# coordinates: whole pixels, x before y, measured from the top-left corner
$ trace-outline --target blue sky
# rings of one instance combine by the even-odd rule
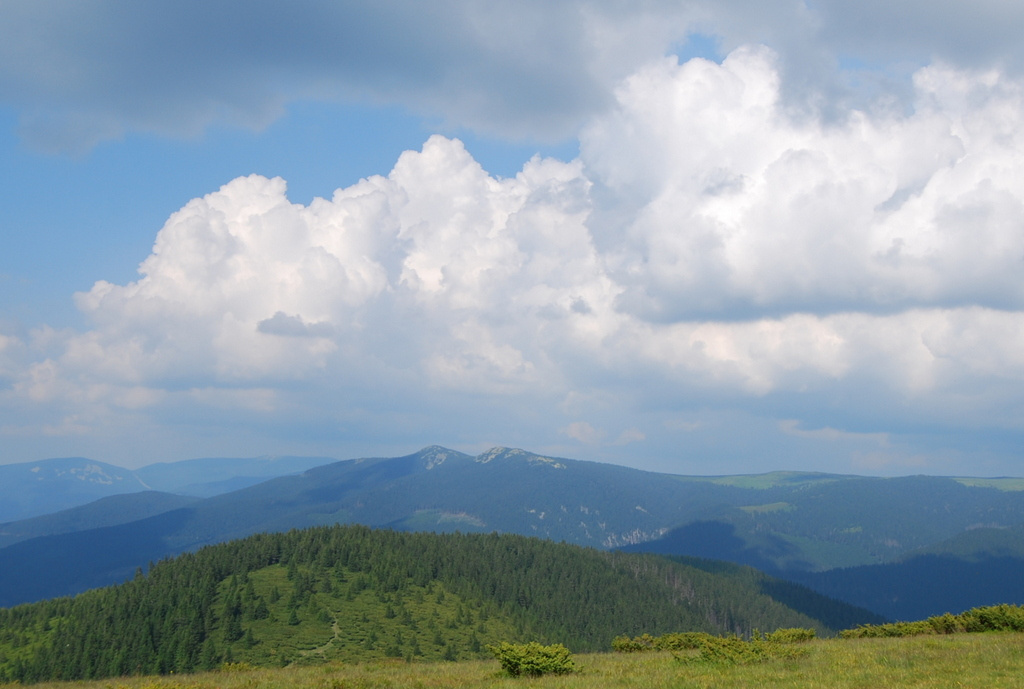
[[[1024,475],[1024,74],[1024,10],[1007,3],[753,2],[523,2],[506,8],[483,2],[134,3],[11,2],[0,8],[0,333],[0,464],[77,454],[128,466],[203,456],[310,454],[344,457],[406,453],[435,442],[472,453],[497,445],[678,473],[731,473],[794,469],[873,474]]]
[[[316,196],[329,197],[335,189],[375,174],[387,174],[402,151],[419,148],[439,126],[396,105],[296,103],[279,119],[259,131],[214,125],[200,135],[186,139],[140,134],[100,144],[86,153],[67,155],[35,151],[19,139],[17,114],[9,109],[4,120],[4,178],[14,182],[3,189],[4,236],[13,239],[4,245],[4,315],[23,326],[81,324],[70,294],[89,289],[99,276],[122,283],[136,279],[138,263],[150,252],[156,232],[169,215],[191,199],[216,189],[230,179],[258,171],[267,176],[282,176],[288,181],[289,199],[307,204]],[[460,137],[473,144],[474,156],[495,175],[512,176],[537,152],[572,158],[577,154],[575,139],[541,145],[474,136],[472,132],[458,132]],[[44,202],[57,192],[61,203]],[[41,298],[49,302],[41,309]]]

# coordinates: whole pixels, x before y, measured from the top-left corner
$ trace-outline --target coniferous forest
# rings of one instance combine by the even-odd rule
[[[823,634],[854,624],[882,621],[874,616],[743,567],[699,567],[651,555],[608,552],[514,535],[436,534],[381,531],[358,526],[333,526],[252,537],[213,546],[157,563],[124,584],[0,611],[0,681],[31,681],[188,672],[241,661],[256,665],[284,665],[382,657],[449,660],[485,656],[485,645],[514,639],[564,643],[574,651],[607,650],[614,636],[691,631],[746,634],[757,628],[809,627]]]

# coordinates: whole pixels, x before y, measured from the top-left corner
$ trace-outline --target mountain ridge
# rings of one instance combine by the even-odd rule
[[[434,445],[405,456],[350,459],[325,464],[180,506],[174,518],[148,518],[123,524],[103,523],[110,531],[79,531],[80,542],[115,537],[134,549],[136,566],[207,545],[255,534],[339,523],[356,523],[405,531],[516,533],[606,549],[618,548],[733,561],[818,587],[842,598],[842,586],[829,588],[828,577],[811,577],[818,572],[849,570],[866,581],[882,570],[862,569],[876,565],[897,566],[902,558],[959,538],[958,550],[944,554],[962,561],[980,547],[978,524],[1011,528],[1011,532],[997,531],[986,539],[1008,538],[1012,558],[1024,551],[1013,528],[1024,523],[1024,495],[1016,479],[985,479],[980,486],[963,479],[927,476],[884,478],[779,471],[756,475],[695,477],[648,472],[614,465],[541,455],[520,449],[497,446],[475,456]],[[52,534],[36,530],[37,536],[0,550],[0,566],[11,571],[0,590],[0,606],[25,602],[28,589],[41,597],[72,594],[98,582],[114,583],[131,568],[127,560],[115,568]],[[47,575],[32,564],[33,558],[80,574],[81,582],[53,577],[47,590]],[[52,562],[53,549],[68,551],[66,563]],[[1017,590],[1005,587],[987,592],[1018,596]],[[25,527],[7,524],[6,531]]]
[[[0,466],[0,523],[40,516],[111,495],[142,491],[150,489],[129,470],[106,463],[79,457],[65,457]]]
[[[200,497],[208,497],[253,485],[277,476],[299,473],[309,468],[338,460],[323,457],[266,456],[254,458],[203,458],[151,464],[134,470],[82,457],[67,457],[0,465],[0,523],[21,521],[85,505],[102,498],[137,492],[154,491]]]

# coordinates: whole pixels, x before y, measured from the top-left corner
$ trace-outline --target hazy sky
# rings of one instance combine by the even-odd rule
[[[474,453],[496,444],[677,473],[715,474],[792,469],[875,474],[1024,475],[1024,4],[1002,0],[952,1],[546,0],[499,3],[481,0],[249,1],[12,0],[0,8],[0,464],[77,454],[128,466],[202,456],[313,454],[347,457],[403,454],[434,443]]]

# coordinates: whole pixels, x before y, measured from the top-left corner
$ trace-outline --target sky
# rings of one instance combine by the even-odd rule
[[[1024,476],[1024,25],[1024,4],[1002,0],[955,1],[536,0],[500,4],[481,0],[261,1],[7,0],[0,10],[0,464],[79,455],[128,467],[206,456],[321,455],[341,458],[403,455],[433,443],[476,454],[496,445],[678,474],[726,474],[792,470],[879,475]]]

